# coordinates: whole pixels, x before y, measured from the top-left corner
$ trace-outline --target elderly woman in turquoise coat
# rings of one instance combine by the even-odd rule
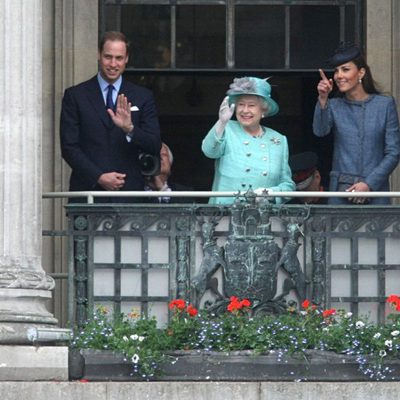
[[[212,191],[235,191],[244,193],[251,189],[260,196],[266,189],[270,197],[272,192],[295,191],[295,185],[291,177],[291,172],[288,162],[289,151],[286,137],[276,131],[260,124],[261,119],[278,113],[280,107],[271,97],[271,86],[266,80],[254,77],[244,77],[234,79],[219,109],[219,119],[205,137],[202,144],[202,151],[206,156],[215,160],[215,173],[212,187]],[[211,197],[209,203],[214,204],[232,204],[235,197]],[[284,202],[284,198],[276,197],[275,200],[277,204]],[[235,112],[236,121],[230,119]]]

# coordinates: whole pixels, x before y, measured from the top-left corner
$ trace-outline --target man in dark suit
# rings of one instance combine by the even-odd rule
[[[158,118],[152,92],[145,88],[132,84],[122,77],[129,58],[129,43],[125,35],[119,32],[106,32],[99,44],[98,59],[99,71],[97,75],[89,80],[66,90],[63,96],[60,127],[62,156],[72,169],[70,181],[70,191],[89,191],[144,190],[144,180],[140,170],[139,155],[145,153],[158,156],[161,146]],[[100,201],[110,201],[100,197]]]

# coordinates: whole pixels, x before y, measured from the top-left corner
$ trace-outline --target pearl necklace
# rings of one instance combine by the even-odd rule
[[[263,136],[264,132],[261,126],[260,126],[259,130],[255,135],[251,135],[255,138],[259,138]]]

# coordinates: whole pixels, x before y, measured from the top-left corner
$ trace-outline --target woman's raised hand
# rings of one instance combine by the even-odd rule
[[[223,100],[220,106],[219,113],[219,120],[224,124],[225,124],[230,120],[233,115],[235,106],[233,102],[230,106],[229,103],[229,98],[227,95]]]
[[[220,106],[219,111],[219,118],[215,126],[216,132],[219,138],[220,137],[221,137],[225,129],[225,127],[229,120],[230,120],[234,113],[235,104],[233,102],[230,106],[229,103],[229,98],[227,95],[223,100]]]
[[[328,79],[323,70],[319,68],[319,71],[321,79],[318,84],[317,86],[317,90],[319,95],[318,99],[322,108],[325,108],[328,98],[329,95],[333,88],[333,81],[332,79]]]

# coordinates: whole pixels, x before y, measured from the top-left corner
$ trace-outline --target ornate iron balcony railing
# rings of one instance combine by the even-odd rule
[[[168,302],[174,298],[184,298],[201,306],[217,307],[220,300],[231,295],[246,296],[258,300],[259,312],[278,312],[291,302],[300,303],[305,297],[324,307],[344,308],[356,314],[369,314],[372,320],[383,322],[388,311],[385,301],[389,294],[400,293],[400,215],[398,206],[324,206],[272,205],[267,196],[260,202],[251,201],[230,207],[199,204],[70,204],[66,207],[69,224],[69,322],[79,324],[84,321],[88,311],[96,305],[104,305],[114,312],[130,312],[133,308],[145,315],[156,315],[161,324],[168,319]]]

